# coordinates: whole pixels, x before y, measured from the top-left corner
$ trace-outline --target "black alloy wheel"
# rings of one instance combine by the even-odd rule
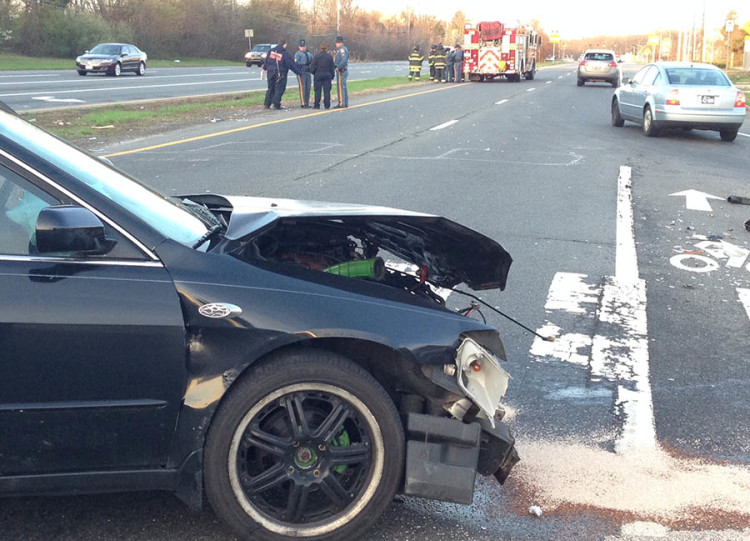
[[[220,407],[207,437],[205,476],[206,490],[214,510],[242,537],[271,540],[304,539],[348,539],[374,522],[390,503],[401,480],[404,456],[403,429],[396,409],[387,393],[369,373],[347,359],[328,352],[297,350],[272,358],[236,383]]]

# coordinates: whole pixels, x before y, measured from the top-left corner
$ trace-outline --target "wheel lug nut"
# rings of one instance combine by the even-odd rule
[[[300,443],[297,441],[296,441],[293,443],[293,447],[299,447]]]
[[[290,474],[291,473],[294,473],[295,469],[293,466],[289,466],[288,470]]]
[[[326,446],[324,444],[320,444],[319,446],[319,450],[321,451],[325,451],[326,450]]]
[[[318,469],[314,470],[313,475],[317,478],[318,478],[322,475],[321,474],[320,470],[316,470]]]

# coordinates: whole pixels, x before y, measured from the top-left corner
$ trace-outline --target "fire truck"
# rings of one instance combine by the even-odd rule
[[[497,77],[505,76],[509,81],[518,82],[523,76],[528,80],[534,79],[536,68],[536,58],[537,50],[540,45],[540,36],[530,27],[506,27],[503,23],[495,22],[482,22],[475,26],[466,26],[464,37],[464,74],[466,80],[477,81],[491,80]]]

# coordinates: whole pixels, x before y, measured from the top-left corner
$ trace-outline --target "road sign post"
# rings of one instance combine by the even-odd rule
[[[252,45],[251,41],[254,34],[253,29],[245,29],[245,37],[248,38],[249,48],[249,50],[252,50]]]
[[[730,50],[731,34],[734,29],[734,20],[728,19],[725,26],[726,36],[726,54],[725,71],[727,75],[730,67]]]

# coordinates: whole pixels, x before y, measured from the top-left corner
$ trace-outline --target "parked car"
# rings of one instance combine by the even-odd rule
[[[255,64],[259,66],[262,66],[270,50],[277,46],[275,44],[256,44],[245,56],[245,62],[247,67],[250,67]]]
[[[84,76],[90,73],[105,73],[112,76],[120,76],[122,72],[131,71],[140,76],[145,75],[147,64],[147,54],[133,45],[118,43],[103,43],[97,45],[91,50],[76,58],[76,69],[79,75]]]
[[[598,50],[590,49],[585,52],[577,70],[577,85],[582,86],[587,82],[608,82],[614,87],[618,87],[620,83],[621,75],[614,51],[608,50]]]
[[[640,124],[646,136],[656,136],[664,128],[701,129],[719,131],[722,141],[733,142],[746,116],[746,95],[736,87],[718,67],[708,64],[677,62],[658,62],[644,67],[630,80],[625,79],[622,86],[615,91],[611,104],[612,125],[621,128],[626,120]]]
[[[518,458],[500,403],[510,379],[499,362],[506,356],[497,330],[465,311],[449,310],[440,291],[463,283],[475,290],[504,289],[512,258],[496,241],[443,217],[380,207],[206,194],[169,198],[142,185],[108,163],[71,146],[13,114],[0,110],[0,339],[3,349],[0,403],[0,495],[93,493],[132,490],[168,490],[197,509],[206,495],[215,512],[244,539],[352,539],[378,518],[397,492],[470,504],[477,471],[503,482]]]

